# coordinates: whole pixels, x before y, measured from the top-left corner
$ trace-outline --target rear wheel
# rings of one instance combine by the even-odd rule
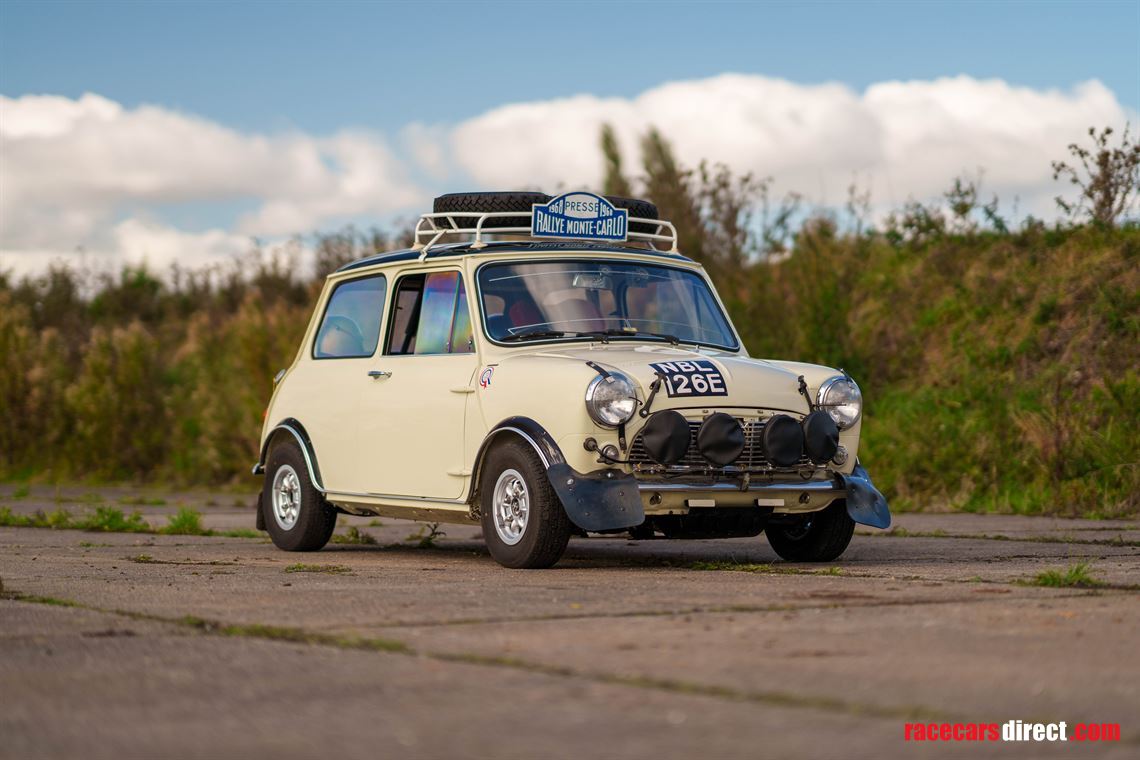
[[[327,503],[311,482],[303,455],[296,443],[286,442],[274,447],[269,454],[261,503],[265,527],[276,546],[287,551],[317,551],[327,544],[335,528],[337,515],[335,509]]]
[[[509,440],[494,448],[488,455],[480,481],[480,503],[484,539],[493,558],[507,568],[543,568],[553,566],[563,555],[573,527],[550,483],[541,462],[532,448],[519,440]]]
[[[853,535],[855,523],[848,514],[845,501],[839,500],[819,512],[812,513],[802,522],[791,525],[769,525],[764,532],[773,550],[784,560],[799,562],[827,562],[836,559],[845,551]]]

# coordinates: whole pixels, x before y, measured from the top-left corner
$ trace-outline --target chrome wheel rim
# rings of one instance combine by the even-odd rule
[[[529,492],[523,476],[516,470],[509,469],[501,473],[494,488],[492,504],[494,524],[498,536],[506,545],[515,545],[521,540],[528,524],[529,514]]]
[[[301,486],[297,473],[291,466],[286,464],[278,468],[275,475],[272,488],[272,498],[273,514],[276,522],[281,529],[287,531],[294,527],[299,517],[301,506]]]

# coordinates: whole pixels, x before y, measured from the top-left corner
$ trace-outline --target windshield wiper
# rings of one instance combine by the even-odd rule
[[[554,330],[533,330],[535,331],[524,332],[507,336],[499,339],[502,342],[541,338],[552,338],[563,337],[566,332]]]
[[[610,337],[649,337],[664,340],[674,345],[680,345],[680,340],[675,336],[667,334],[643,331],[637,330],[633,328],[627,329],[610,329],[598,331],[593,331],[579,332],[574,335],[577,337],[600,337],[604,343]]]

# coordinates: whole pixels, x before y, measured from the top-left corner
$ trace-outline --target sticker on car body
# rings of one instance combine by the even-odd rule
[[[656,363],[648,365],[656,372],[661,373],[664,378],[667,394],[670,397],[728,396],[726,382],[720,370],[710,360],[689,360],[684,361]]]

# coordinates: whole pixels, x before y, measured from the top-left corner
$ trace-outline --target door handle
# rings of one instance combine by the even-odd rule
[[[377,370],[371,370],[366,374],[370,377],[374,379],[391,377],[392,373],[391,371]]]

